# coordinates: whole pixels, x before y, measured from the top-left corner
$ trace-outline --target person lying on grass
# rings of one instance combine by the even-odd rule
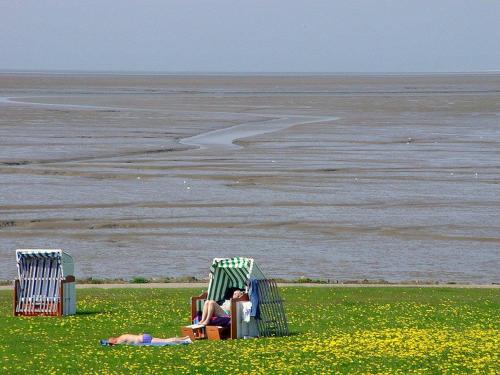
[[[208,325],[212,317],[230,317],[231,311],[230,312],[231,303],[231,299],[226,299],[222,305],[219,305],[216,301],[212,300],[207,300],[204,305],[201,319],[198,324],[203,325]],[[241,298],[244,294],[244,292],[240,290],[235,290],[233,293],[232,298]]]
[[[128,334],[124,334],[117,337],[110,337],[108,340],[108,345],[126,344],[127,345],[150,344],[173,343],[186,343],[191,341],[189,336],[182,337],[164,338],[156,338],[151,336],[150,334],[145,333],[140,335]]]

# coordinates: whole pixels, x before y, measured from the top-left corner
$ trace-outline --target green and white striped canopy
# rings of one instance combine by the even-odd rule
[[[210,268],[208,295],[207,299],[218,301],[223,299],[228,288],[238,288],[243,290],[247,289],[247,283],[250,278],[261,279],[265,279],[265,277],[252,258],[235,257],[233,258],[215,258]]]

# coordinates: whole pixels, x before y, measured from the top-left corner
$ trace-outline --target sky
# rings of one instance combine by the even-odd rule
[[[500,0],[215,0],[0,0],[0,70],[19,70],[42,71],[47,70],[161,72],[307,72],[311,73],[372,72],[459,72],[500,70]]]

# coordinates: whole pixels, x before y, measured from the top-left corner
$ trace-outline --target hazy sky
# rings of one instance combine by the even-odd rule
[[[500,1],[496,0],[338,0],[198,0],[0,0],[0,70],[92,70],[226,72],[403,72],[500,70]]]

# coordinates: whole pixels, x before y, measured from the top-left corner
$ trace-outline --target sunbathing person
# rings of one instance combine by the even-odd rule
[[[110,337],[107,341],[108,345],[127,344],[127,345],[150,344],[173,343],[188,343],[191,341],[189,336],[182,337],[164,338],[156,338],[151,336],[150,334],[145,333],[140,335],[128,334],[124,334],[120,336],[116,337]]]
[[[215,300],[209,300],[205,301],[204,305],[201,319],[198,324],[204,325],[208,325],[209,322],[212,317],[230,317],[231,311],[230,312],[231,303],[231,299],[226,299],[222,305],[219,305]],[[239,298],[243,296],[244,292],[240,290],[235,290],[233,293],[232,298]]]

